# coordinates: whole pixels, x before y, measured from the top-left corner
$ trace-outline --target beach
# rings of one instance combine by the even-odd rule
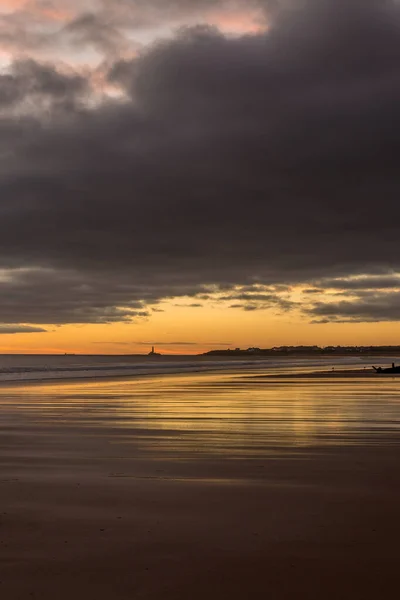
[[[125,379],[6,384],[0,388],[0,587],[2,599],[131,599],[244,598],[262,595],[277,599],[295,598],[362,599],[391,597],[397,582],[400,485],[400,419],[399,380],[394,377],[335,376],[265,377],[243,370],[239,373],[186,373]]]

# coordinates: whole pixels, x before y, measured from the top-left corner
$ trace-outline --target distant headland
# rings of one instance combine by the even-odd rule
[[[204,356],[262,356],[277,357],[299,355],[307,356],[322,355],[336,356],[351,355],[387,355],[400,354],[400,346],[329,346],[325,347],[313,346],[281,346],[265,349],[254,347],[250,347],[246,349],[237,348],[233,349],[220,349],[212,350],[201,355]]]

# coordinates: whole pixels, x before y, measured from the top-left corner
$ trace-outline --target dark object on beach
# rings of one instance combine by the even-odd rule
[[[395,363],[392,363],[392,366],[389,368],[375,367],[374,365],[373,367],[377,373],[384,373],[388,374],[395,373],[400,373],[400,366],[395,366]]]

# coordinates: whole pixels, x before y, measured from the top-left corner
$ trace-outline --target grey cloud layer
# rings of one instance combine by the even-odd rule
[[[326,288],[340,290],[349,290],[347,291],[356,290],[385,289],[396,288],[400,288],[400,277],[397,275],[389,275],[385,276],[364,276],[356,278],[342,279],[344,278],[330,279],[323,279],[313,284],[320,286],[319,288]],[[308,290],[312,293],[315,290]]]
[[[317,302],[309,312],[310,316],[314,317],[317,322],[371,322],[400,321],[400,291],[395,292],[376,294],[362,294],[361,296],[350,301],[345,300],[329,303]]]
[[[20,334],[23,333],[43,333],[47,331],[44,328],[25,325],[14,324],[14,325],[0,325],[0,335]]]
[[[0,122],[0,212],[0,259],[2,267],[46,267],[52,269],[53,285],[41,290],[40,282],[20,282],[20,289],[0,283],[1,296],[8,301],[10,322],[20,310],[20,318],[31,323],[116,320],[122,316],[115,307],[126,306],[141,312],[145,303],[176,295],[196,295],[210,285],[306,282],[358,273],[400,269],[398,156],[400,149],[400,15],[398,2],[371,0],[308,0],[299,8],[278,13],[269,34],[229,39],[206,27],[185,30],[172,41],[160,43],[134,60],[116,62],[109,72],[109,81],[125,90],[126,101],[110,101],[90,109],[73,106],[68,119],[54,119],[46,125],[33,117],[16,120],[11,117]],[[89,280],[93,296],[87,299],[79,290],[79,284]],[[26,306],[34,304],[29,321],[24,317]],[[65,287],[65,273],[78,285]]]

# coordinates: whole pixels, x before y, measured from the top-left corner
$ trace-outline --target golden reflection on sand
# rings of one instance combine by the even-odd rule
[[[125,380],[98,381],[3,387],[0,392],[0,405],[6,419],[20,421],[25,419],[29,426],[53,426],[85,432],[85,435],[107,435],[113,444],[134,444],[149,455],[166,453],[178,456],[220,455],[239,456],[259,455],[274,447],[299,447],[347,444],[372,444],[385,433],[397,433],[400,422],[399,384],[397,380],[364,380],[360,379],[326,380],[270,380],[261,382],[251,378],[244,380],[234,375],[218,374],[197,374]]]

